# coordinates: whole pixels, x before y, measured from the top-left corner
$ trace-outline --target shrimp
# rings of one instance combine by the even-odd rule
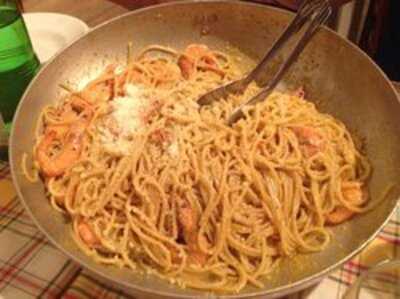
[[[107,84],[106,80],[105,82],[99,83],[86,88],[78,94],[83,98],[86,100],[91,103],[95,103],[106,102],[109,100],[112,95],[112,86],[111,84]]]
[[[196,63],[200,61],[204,62],[203,68],[219,73],[222,71],[218,68],[216,56],[212,52],[207,46],[199,44],[192,44],[187,47],[182,55],[178,58],[178,65],[181,70],[182,76],[186,79],[190,79],[194,72]]]
[[[94,103],[104,102],[108,101],[111,97],[113,93],[113,85],[116,76],[115,74],[115,70],[117,66],[114,64],[110,64],[112,65],[107,66],[105,70],[101,76],[94,80],[88,83],[86,87],[82,91],[78,93],[78,96],[84,99],[89,103],[93,104]]]
[[[54,177],[62,175],[75,161],[79,159],[82,148],[82,141],[84,133],[94,113],[93,114],[92,106],[85,100],[74,94],[66,107],[64,105],[62,115],[69,118],[66,123],[54,124],[48,126],[42,139],[39,143],[36,151],[36,155],[41,171],[45,177]],[[52,147],[55,143],[60,144],[62,148],[59,153],[51,155],[51,151]]]
[[[301,149],[303,153],[306,157],[311,157],[321,151],[322,151],[325,145],[325,142],[323,138],[314,128],[308,127],[291,127],[292,130],[295,134],[298,139],[300,146]]]
[[[52,127],[47,128],[45,135],[39,144],[36,153],[38,162],[42,173],[47,177],[54,177],[62,175],[75,161],[79,159],[82,148],[82,140],[87,124],[83,121],[79,121],[73,124],[72,124],[64,138],[61,134],[64,133],[65,128],[58,131]],[[64,139],[62,150],[57,154],[53,156],[50,155],[49,151],[54,143],[61,140],[59,139]]]
[[[100,240],[99,239],[95,234],[89,224],[84,221],[82,221],[78,224],[77,228],[79,235],[82,240],[88,247],[92,248],[100,244]]]
[[[352,204],[359,205],[363,203],[366,200],[367,194],[366,192],[362,190],[362,185],[358,182],[343,182],[342,185],[342,190],[343,196],[346,201],[352,202]],[[327,215],[327,220],[326,218],[328,224],[333,225],[339,224],[353,217],[356,212],[349,209],[343,206],[339,206],[334,209],[331,213]]]
[[[178,60],[178,64],[181,70],[182,75],[186,80],[190,78],[194,71],[194,64],[193,59],[190,58],[185,56],[181,56]]]
[[[362,183],[354,181],[348,181],[342,183],[342,190],[344,198],[353,203],[357,205],[359,205],[365,202],[367,198],[367,193],[362,187]]]
[[[179,210],[178,219],[181,225],[183,233],[183,237],[185,241],[188,246],[189,255],[191,260],[192,261],[200,265],[204,265],[207,260],[206,254],[201,251],[199,247],[197,242],[198,232],[198,216],[192,207],[186,205],[180,207]]]
[[[353,217],[355,213],[347,208],[343,206],[338,206],[340,207],[336,207],[332,212],[327,215],[326,220],[327,224],[332,225],[336,225],[344,222],[348,220]]]

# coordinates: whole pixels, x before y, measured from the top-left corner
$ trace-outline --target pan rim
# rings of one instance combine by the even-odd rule
[[[361,245],[349,254],[332,265],[321,271],[292,283],[271,289],[265,288],[241,294],[233,294],[221,295],[195,290],[199,294],[178,294],[168,291],[160,291],[156,289],[152,289],[124,281],[118,281],[114,278],[107,276],[105,271],[93,269],[93,267],[88,265],[79,258],[64,248],[49,235],[36,218],[26,202],[23,198],[21,189],[18,183],[17,173],[19,165],[15,160],[16,153],[14,153],[15,145],[17,143],[15,135],[15,126],[13,126],[10,134],[9,155],[9,162],[13,184],[16,190],[19,199],[35,224],[44,235],[64,254],[75,262],[104,279],[121,287],[126,287],[131,290],[167,298],[199,298],[199,296],[205,296],[208,298],[236,298],[234,299],[262,296],[282,296],[294,293],[314,284],[318,280],[322,279],[363,250],[371,241],[373,241],[382,229],[388,222],[397,209],[398,204],[395,204],[392,210],[387,217],[371,236],[364,241]],[[73,46],[81,39],[107,25],[120,19],[134,15],[138,15],[149,10],[166,7],[191,5],[201,3],[247,6],[255,7],[260,9],[273,10],[278,11],[287,15],[294,16],[292,12],[282,9],[258,3],[245,2],[237,0],[186,0],[184,1],[175,1],[134,10],[108,20],[90,29],[88,33],[78,38],[62,49],[42,67],[28,86],[21,99],[18,106],[13,119],[13,124],[17,119],[20,111],[30,90],[42,72],[45,72],[48,66],[68,49]],[[342,42],[346,44],[361,57],[367,60],[386,82],[396,97],[398,103],[400,104],[400,96],[387,76],[371,58],[358,47],[329,28],[323,25],[323,29],[332,34]],[[400,203],[400,198],[398,198],[396,203]]]

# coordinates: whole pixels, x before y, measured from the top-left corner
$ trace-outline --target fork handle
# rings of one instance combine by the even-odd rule
[[[241,86],[243,91],[252,81],[257,81],[261,79],[260,77],[267,71],[270,66],[271,62],[281,51],[284,47],[288,47],[291,41],[296,35],[300,31],[310,22],[316,11],[320,10],[322,5],[330,5],[328,0],[304,0],[301,4],[297,13],[295,17],[286,29],[281,35],[254,70],[246,76]]]
[[[319,26],[325,23],[329,17],[332,9],[328,0],[305,0],[302,4],[298,13],[294,19],[276,43],[267,54],[262,61],[245,79],[242,84],[246,87],[251,82],[257,79],[266,69],[272,58],[274,58],[281,49],[289,44],[289,40],[298,32],[306,28],[299,40],[294,47],[287,58],[274,75],[272,79],[268,81],[267,85],[254,97],[237,108],[233,114],[229,118],[228,123],[231,125],[243,116],[242,108],[247,105],[251,105],[259,102],[265,99],[268,95],[277,85],[289,69],[297,59],[303,50],[317,30]]]

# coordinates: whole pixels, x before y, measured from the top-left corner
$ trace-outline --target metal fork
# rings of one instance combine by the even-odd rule
[[[273,59],[282,51],[289,47],[290,41],[301,31],[300,38],[281,65],[278,70],[267,83],[262,86],[262,90],[255,96],[246,102],[240,105],[232,114],[228,120],[228,124],[232,125],[244,116],[243,107],[249,105],[253,105],[266,99],[297,59],[319,27],[326,22],[330,15],[332,10],[329,0],[305,0],[300,7],[296,16],[258,65],[247,75],[241,79],[232,82],[209,92],[199,98],[198,103],[200,106],[209,104],[216,100],[224,98],[233,93],[243,93],[250,83],[258,81],[262,75],[267,72]]]

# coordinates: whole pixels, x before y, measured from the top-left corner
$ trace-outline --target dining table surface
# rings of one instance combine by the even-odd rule
[[[51,298],[65,298],[69,299],[90,298],[102,298],[106,299],[123,298],[138,298],[131,292],[99,277],[70,259],[49,242],[43,234],[39,231],[18,199],[12,182],[8,163],[3,161],[0,165],[0,299]],[[369,244],[361,253],[354,257],[338,269],[320,281],[316,285],[301,292],[285,297],[285,299],[315,299],[319,298],[330,299],[336,299],[345,298],[345,294],[360,274],[372,266],[384,260],[396,258],[400,258],[400,209],[398,208],[376,239]],[[163,2],[169,2],[167,0],[22,0],[24,12],[53,12],[71,15],[82,20],[92,27],[132,10]],[[400,84],[394,84],[398,90],[400,93]]]
[[[94,27],[106,21],[135,9],[143,8],[148,6],[172,1],[166,0],[22,0],[24,12],[50,12],[67,14],[78,18],[82,20],[90,27]]]

